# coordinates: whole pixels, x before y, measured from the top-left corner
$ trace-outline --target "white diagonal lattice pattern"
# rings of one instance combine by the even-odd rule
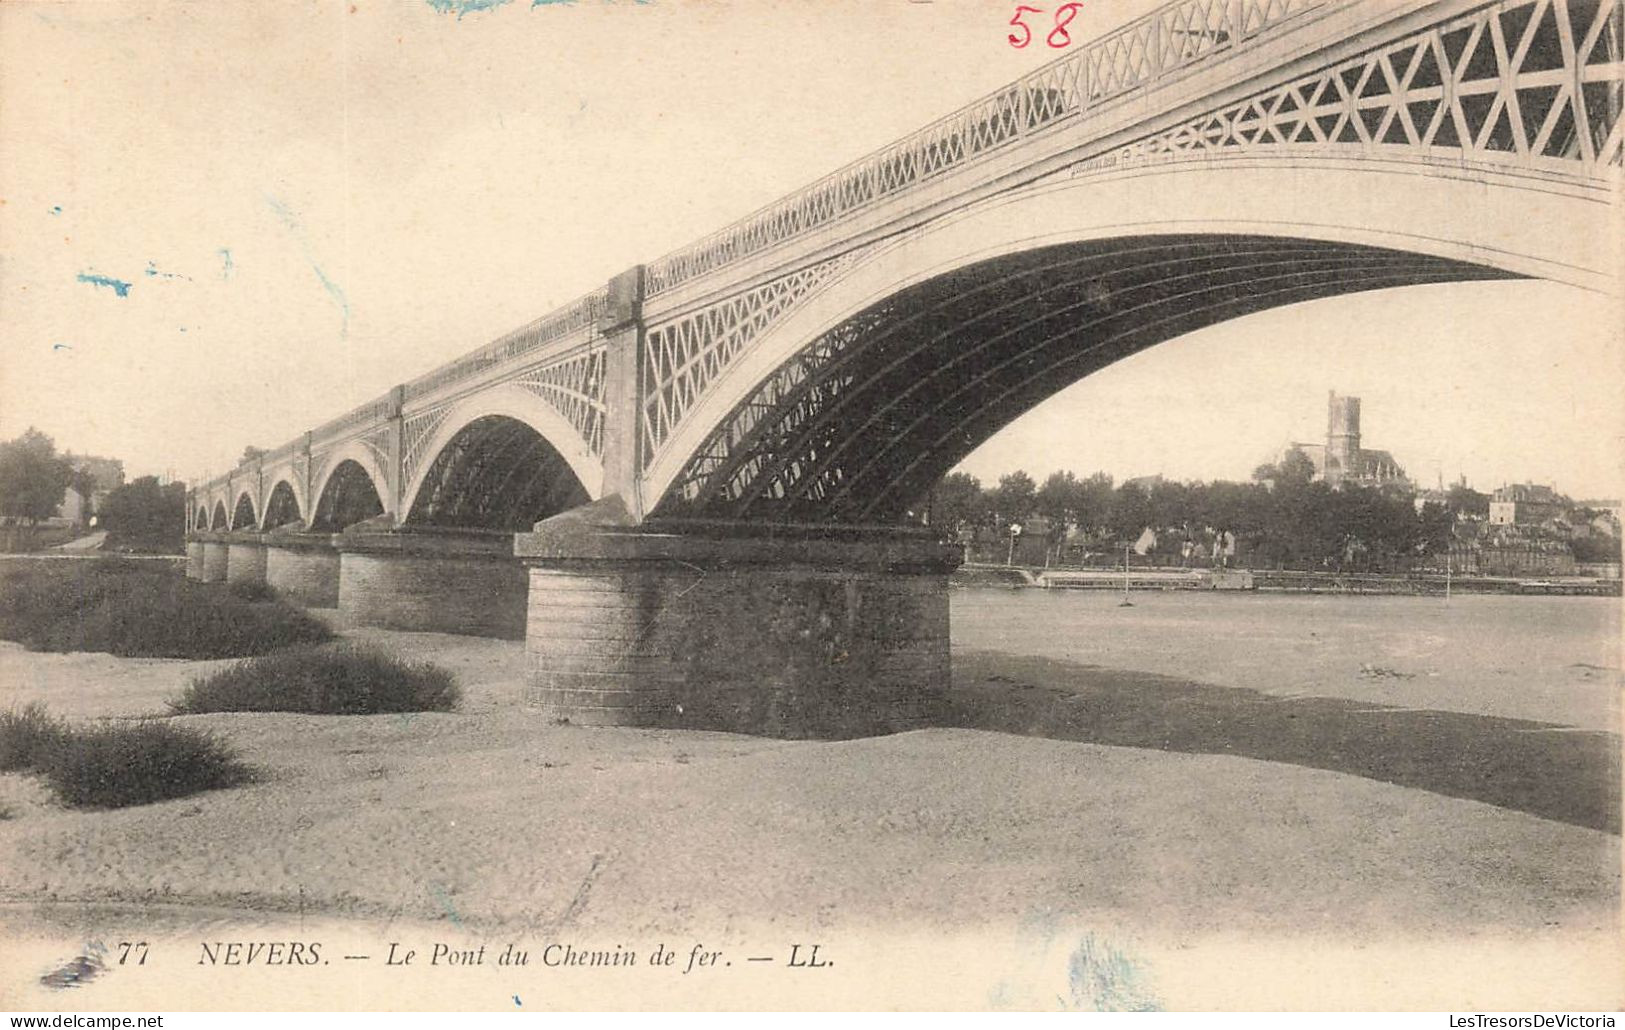
[[[605,347],[601,343],[504,380],[525,389],[552,406],[579,434],[593,455],[602,456],[605,413]],[[404,483],[411,484],[425,462],[434,457],[428,451],[436,435],[458,403],[453,400],[407,415],[403,427],[402,477]]]
[[[449,402],[405,417],[403,429],[402,478],[404,484],[413,484],[417,470],[428,456],[425,452],[436,432],[452,410],[453,404]]]
[[[852,251],[773,280],[704,309],[649,329],[645,343],[646,378],[640,413],[647,461],[655,457],[704,391],[767,327],[787,314],[797,303],[857,261],[863,251]]]
[[[605,411],[605,372],[606,348],[600,344],[589,349],[522,375],[514,380],[515,384],[540,397],[561,413],[578,432],[592,454],[601,457],[603,453]]]
[[[1483,160],[1620,166],[1622,158],[1622,79],[1619,0],[1510,0],[1456,19],[1191,120],[1084,163],[1084,169],[1138,161],[1175,159],[1225,151],[1294,147],[1368,151],[1403,146]]]

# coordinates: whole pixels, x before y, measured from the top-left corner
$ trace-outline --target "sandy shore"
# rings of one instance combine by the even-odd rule
[[[953,592],[955,650],[989,650],[1244,689],[1282,698],[1336,698],[1421,711],[1448,711],[1618,733],[1621,725],[1622,611],[1619,599],[1481,595],[1457,598],[1135,592],[1132,608],[1119,609],[1116,595],[1096,591],[964,589]]]
[[[996,941],[1001,963],[1034,950],[1076,955],[1079,940],[1127,942],[1159,973],[1156,1002],[1174,1007],[1291,1006],[1302,996],[1268,978],[1240,984],[1211,972],[1231,964],[1384,962],[1413,950],[1434,955],[1431,973],[1339,987],[1372,1006],[1425,988],[1440,1006],[1484,999],[1557,1006],[1535,974],[1509,980],[1492,955],[1547,955],[1572,981],[1560,1008],[1617,1005],[1618,836],[1485,803],[1324,769],[1222,754],[1189,754],[951,727],[842,743],[786,742],[723,734],[556,727],[517,705],[523,654],[519,643],[356,630],[409,656],[431,657],[457,672],[467,699],[459,713],[354,718],[242,714],[183,717],[228,736],[263,776],[252,786],[115,812],[67,812],[25,776],[0,775],[0,909],[13,954],[41,961],[96,929],[123,924],[194,943],[203,927],[316,923],[373,939],[406,931],[532,939],[838,941],[852,954],[898,934],[922,955]],[[0,706],[40,699],[75,720],[154,713],[203,663],[31,654],[0,644]],[[946,995],[974,1007],[1053,1005],[991,964]]]

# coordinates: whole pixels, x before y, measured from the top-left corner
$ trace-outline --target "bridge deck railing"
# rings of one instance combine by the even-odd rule
[[[507,364],[573,333],[592,327],[607,310],[608,290],[604,286],[479,348],[406,383],[403,399],[408,402],[470,378],[494,367]]]
[[[900,140],[851,163],[724,228],[653,262],[648,268],[646,290],[652,296],[802,234],[976,160],[1014,141],[1054,129],[1089,112],[1094,106],[1119,97],[1178,70],[1221,54],[1243,49],[1266,32],[1306,12],[1337,0],[1174,0],[1115,31],[1076,48],[1039,69]],[[1043,40],[1043,30],[1035,28],[1033,40]]]
[[[340,437],[352,435],[357,430],[379,424],[390,418],[396,405],[397,390],[391,391],[355,408],[321,425],[311,432],[312,446]]]

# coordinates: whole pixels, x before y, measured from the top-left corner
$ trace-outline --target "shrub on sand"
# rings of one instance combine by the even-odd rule
[[[460,700],[460,691],[450,673],[429,663],[405,662],[375,648],[352,644],[293,648],[261,657],[249,659],[194,681],[169,705],[175,713],[238,712],[288,712],[347,715],[452,710]]]
[[[14,640],[35,651],[101,651],[123,656],[207,659],[259,655],[283,646],[329,640],[333,634],[324,623],[283,601],[245,599],[218,585],[193,582],[167,563],[101,558],[96,560],[0,562],[0,639]]]
[[[59,720],[48,714],[43,705],[32,703],[19,710],[14,709],[0,714],[0,771],[31,771],[40,769],[47,758],[60,748],[68,733],[67,727]]]
[[[0,714],[0,770],[41,774],[64,803],[75,808],[115,808],[174,798],[246,782],[252,775],[227,744],[203,730],[148,721],[79,729],[51,716],[42,705],[34,704]]]
[[[73,808],[113,808],[144,804],[237,785],[251,779],[250,769],[240,762],[230,746],[205,730],[149,721],[110,725],[71,731],[39,769],[61,800]]]

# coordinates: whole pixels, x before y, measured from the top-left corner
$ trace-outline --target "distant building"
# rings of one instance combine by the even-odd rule
[[[89,478],[83,491],[76,485],[71,485],[65,490],[63,499],[58,507],[55,518],[64,523],[76,525],[85,524],[99,511],[108,494],[124,484],[124,473],[121,460],[87,455],[75,455],[70,452],[63,456],[76,473],[86,474]]]
[[[1489,507],[1489,524],[1494,525],[1540,525],[1565,516],[1571,506],[1569,499],[1556,492],[1552,487],[1530,483],[1501,487],[1493,492]]]
[[[1341,397],[1333,391],[1329,393],[1327,430],[1325,444],[1291,443],[1285,453],[1300,452],[1315,468],[1314,479],[1336,487],[1351,485],[1367,487],[1398,486],[1409,488],[1411,484],[1404,470],[1389,451],[1362,447],[1359,397]]]

